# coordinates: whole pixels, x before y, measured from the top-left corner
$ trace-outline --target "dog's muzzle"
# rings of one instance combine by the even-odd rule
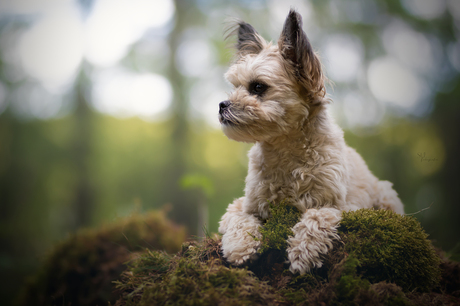
[[[219,103],[219,114],[222,115],[226,108],[227,109],[229,107],[230,103],[230,101],[228,100],[224,101],[223,101]]]

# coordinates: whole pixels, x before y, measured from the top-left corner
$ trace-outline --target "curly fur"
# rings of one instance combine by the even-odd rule
[[[268,204],[289,201],[303,213],[302,219],[293,229],[294,236],[289,238],[287,251],[291,271],[304,273],[315,267],[321,267],[321,255],[327,253],[334,239],[338,239],[336,228],[340,221],[341,211],[355,210],[361,208],[380,208],[393,210],[401,214],[405,213],[402,204],[389,182],[379,180],[372,174],[359,154],[345,143],[342,130],[335,124],[327,109],[328,101],[325,97],[324,77],[319,60],[302,29],[301,16],[292,9],[287,18],[278,44],[267,43],[249,24],[239,22],[237,58],[224,77],[235,87],[227,100],[221,103],[219,117],[223,131],[229,138],[238,141],[255,143],[249,152],[249,166],[244,196],[230,205],[220,223],[219,233],[223,234],[222,247],[224,255],[230,263],[238,265],[257,257],[257,251],[260,245],[252,236],[257,236],[261,220],[269,217]],[[266,90],[259,95],[250,88],[256,83],[266,85]]]

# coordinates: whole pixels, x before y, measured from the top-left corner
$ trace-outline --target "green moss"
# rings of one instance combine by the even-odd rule
[[[318,282],[318,270],[306,274],[302,276],[294,276],[295,284],[292,282],[282,289],[283,295],[288,305],[412,305],[410,300],[405,296],[401,288],[394,284],[383,282],[372,284],[366,279],[362,278],[358,271],[360,264],[359,260],[352,256],[346,256],[341,261],[330,267],[328,278]],[[298,282],[303,279],[307,281],[307,287]]]
[[[371,283],[377,283],[383,281],[395,283],[405,291],[417,290],[422,291],[428,291],[437,286],[440,278],[440,260],[426,234],[416,219],[408,216],[402,216],[391,211],[381,210],[362,209],[354,212],[344,212],[342,218],[338,232],[343,243],[337,245],[324,261],[329,268],[344,258],[347,254],[351,254],[359,263],[357,270],[359,275]],[[297,209],[287,204],[270,205],[270,217],[260,229],[262,246],[258,253],[262,254],[261,263],[264,267],[285,260],[285,253],[281,254],[272,252],[276,250],[284,252],[287,246],[287,238],[293,234],[291,229],[298,221],[301,215]],[[325,276],[320,271],[314,271],[315,282],[320,282]],[[265,276],[266,268],[260,269],[256,267],[254,270],[258,276]],[[267,252],[276,256],[266,255]],[[306,283],[312,283],[311,279]]]
[[[416,270],[420,270],[419,263],[427,263],[426,269],[436,278],[436,265],[439,261],[435,254],[431,253],[432,247],[421,227],[413,218],[400,216],[390,212],[366,210],[344,213],[342,223],[338,231],[343,240],[335,242],[333,250],[323,258],[323,267],[302,275],[290,273],[286,261],[275,254],[285,254],[285,247],[277,248],[278,244],[272,242],[286,237],[286,229],[290,229],[296,219],[296,213],[279,208],[271,207],[271,216],[264,225],[262,243],[269,246],[255,263],[243,268],[231,267],[222,256],[220,238],[207,239],[202,242],[190,242],[183,245],[181,251],[174,256],[159,252],[150,252],[132,261],[129,268],[116,285],[122,296],[117,302],[116,306],[129,305],[308,305],[417,305],[458,304],[460,300],[455,296],[455,289],[451,289],[452,294],[439,294],[432,290],[435,282],[425,279],[430,276],[429,272],[419,273],[403,270],[409,277],[401,278],[393,270],[413,266]],[[399,262],[395,263],[391,256],[399,256],[393,249],[399,250],[403,247],[405,257],[398,257]],[[431,288],[429,294],[416,291],[407,292],[407,288],[424,288]],[[377,243],[384,236],[386,244]],[[278,260],[264,260],[274,257]],[[426,257],[416,259],[411,256]],[[425,250],[424,254],[419,253],[421,249]],[[281,217],[291,214],[287,219]],[[413,279],[417,275],[422,279]],[[405,285],[404,281],[412,282]]]
[[[190,243],[184,244],[180,253],[173,257],[159,252],[148,252],[130,263],[130,267],[122,276],[121,281],[117,282],[117,289],[123,293],[123,297],[117,301],[117,305],[249,305],[267,305],[274,304],[274,301],[281,298],[268,284],[257,279],[254,274],[246,269],[236,268],[228,266],[222,258],[220,251],[220,241],[216,239],[207,239],[202,243]]]
[[[245,267],[233,267],[224,260],[221,251],[220,237],[208,238],[201,242],[186,242],[179,249],[177,241],[183,238],[183,233],[166,221],[163,214],[154,213],[148,221],[137,216],[130,221],[95,231],[83,231],[59,245],[49,258],[40,275],[35,277],[32,290],[26,291],[27,300],[23,305],[103,305],[117,297],[116,306],[131,305],[343,305],[431,305],[460,303],[457,277],[460,265],[452,262],[443,261],[443,279],[438,287],[439,259],[418,222],[414,219],[386,211],[362,210],[344,213],[338,232],[341,238],[323,259],[323,267],[302,275],[289,273],[289,265],[286,261],[286,239],[292,234],[291,229],[298,221],[300,214],[295,208],[283,204],[270,207],[271,216],[261,229],[263,252],[258,260]],[[103,293],[108,295],[114,288],[102,290],[99,284],[108,284],[115,276],[111,272],[121,272],[121,257],[124,261],[130,258],[127,268],[114,284],[117,292],[104,299]],[[141,249],[140,245],[145,238],[150,246],[167,250],[130,253]],[[175,248],[180,250],[176,255],[169,255]],[[146,238],[149,233],[156,237]]]
[[[364,291],[368,290],[370,285],[369,281],[364,280],[356,275],[356,269],[359,265],[359,261],[355,258],[353,256],[349,256],[345,261],[343,268],[342,274],[337,282],[336,287],[335,285],[337,300],[342,302],[343,305],[347,305],[348,303],[352,303],[355,298],[359,293],[360,291]]]
[[[429,291],[438,284],[440,277],[440,260],[426,234],[421,227],[419,222],[412,217],[398,215],[391,211],[362,209],[354,212],[344,212],[339,229],[339,233],[344,243],[346,252],[351,254],[359,260],[360,264],[358,272],[372,283],[377,283],[381,281],[386,281],[394,283],[401,287],[404,291],[418,290],[423,291]]]
[[[108,301],[113,302],[119,297],[113,294],[113,283],[125,268],[124,263],[130,259],[133,255],[148,248],[165,250],[169,252],[178,251],[186,235],[184,228],[175,225],[167,220],[163,211],[157,211],[144,214],[135,214],[129,217],[97,229],[82,229],[57,245],[54,248],[46,258],[42,267],[37,274],[31,277],[20,295],[19,305],[106,305]],[[145,261],[143,268],[152,267]]]
[[[295,224],[299,222],[301,214],[295,207],[284,203],[277,205],[270,204],[269,208],[270,212],[270,217],[259,230],[262,236],[261,241],[261,247],[258,253],[262,254],[268,250],[274,249],[275,250],[286,250],[287,246],[287,240],[289,236],[293,236],[292,228],[293,228]]]

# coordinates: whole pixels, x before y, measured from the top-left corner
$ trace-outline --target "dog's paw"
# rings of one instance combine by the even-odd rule
[[[261,245],[260,240],[261,236],[258,230],[258,225],[251,229],[245,228],[238,228],[228,231],[223,235],[222,240],[222,248],[223,254],[227,261],[233,265],[238,266],[242,265],[246,263],[250,263],[258,259],[259,256],[258,251]]]
[[[290,267],[289,269],[293,274],[298,273],[303,274],[310,271],[310,269],[319,268],[323,265],[320,259],[320,252],[314,250],[310,251],[309,249],[312,245],[307,246],[307,243],[301,243],[295,247],[291,247],[287,249],[288,255],[288,259],[290,263]],[[288,241],[291,243],[295,243],[292,238]],[[324,250],[324,254],[328,249]]]
[[[236,266],[240,266],[244,264],[251,264],[256,261],[259,257],[260,256],[257,252],[258,249],[253,248],[249,250],[248,249],[247,255],[245,255],[241,256],[241,254],[233,253],[231,257],[233,258],[227,260],[232,264]]]
[[[336,229],[341,218],[341,211],[331,208],[323,208],[321,209],[310,209],[303,215],[301,220],[293,229],[294,237],[289,237],[287,251],[288,255],[288,259],[291,264],[289,269],[293,273],[298,273],[303,274],[314,268],[320,268],[322,265],[321,257],[326,254],[333,246],[333,241],[340,239]]]

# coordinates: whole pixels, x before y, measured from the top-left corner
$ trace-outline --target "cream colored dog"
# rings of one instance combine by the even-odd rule
[[[269,216],[269,203],[289,202],[303,213],[301,221],[292,228],[294,236],[289,237],[287,253],[291,271],[304,273],[315,267],[321,267],[321,256],[331,248],[333,240],[339,238],[336,229],[341,219],[341,212],[363,208],[390,209],[400,214],[404,213],[402,204],[390,182],[380,181],[372,174],[359,154],[345,144],[342,130],[334,123],[327,110],[328,101],[325,97],[325,87],[321,64],[303,30],[301,17],[296,11],[290,10],[277,45],[267,42],[247,23],[237,22],[237,59],[224,76],[235,87],[228,100],[220,103],[219,116],[223,131],[229,138],[238,141],[256,143],[249,152],[249,165],[244,197],[237,199],[229,206],[220,223],[219,231],[222,235],[222,247],[224,256],[231,264],[238,265],[256,259],[260,242],[255,240],[252,236],[261,237],[258,229]]]

